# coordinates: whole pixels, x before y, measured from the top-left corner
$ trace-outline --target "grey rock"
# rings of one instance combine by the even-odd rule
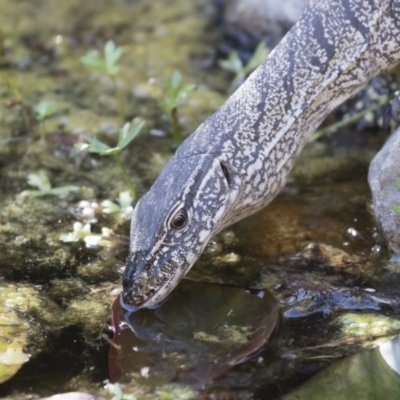
[[[378,224],[386,238],[390,249],[395,253],[394,259],[400,259],[400,214],[395,212],[391,207],[395,205],[400,205],[400,191],[396,185],[400,180],[400,127],[390,136],[383,147],[373,160],[370,165],[368,178],[373,198],[373,203],[375,214]]]
[[[225,22],[232,25],[241,30],[244,30],[259,38],[270,36],[275,42],[280,39],[300,17],[304,9],[308,3],[308,0],[233,0],[229,2],[224,15]]]

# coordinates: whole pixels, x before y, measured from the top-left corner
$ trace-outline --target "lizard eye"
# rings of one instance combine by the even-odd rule
[[[178,230],[183,228],[186,226],[187,222],[187,214],[186,210],[182,208],[183,209],[178,210],[172,218],[171,217],[170,223],[171,227]]]

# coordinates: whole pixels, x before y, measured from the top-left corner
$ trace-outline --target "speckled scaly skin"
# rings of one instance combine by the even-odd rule
[[[150,190],[136,206],[132,220],[130,253],[123,279],[123,302],[139,307],[151,307],[163,300],[174,288],[200,255],[211,237],[227,226],[259,210],[268,204],[284,185],[295,160],[313,132],[332,109],[366,84],[371,77],[395,65],[400,59],[400,0],[315,0],[310,2],[299,22],[294,26],[264,62],[213,116],[209,118],[180,146],[175,155],[167,164]],[[173,228],[183,219],[176,218],[177,212],[186,217],[187,223],[180,229]]]

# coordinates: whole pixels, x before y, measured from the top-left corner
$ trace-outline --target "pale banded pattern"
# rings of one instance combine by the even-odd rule
[[[125,302],[140,306],[153,306],[165,298],[188,271],[199,256],[210,238],[223,228],[257,211],[269,203],[284,185],[295,160],[311,134],[333,108],[364,86],[371,77],[395,65],[400,59],[400,0],[312,0],[299,21],[263,63],[214,115],[207,120],[180,146],[175,155],[167,164],[149,192],[138,203],[132,219],[131,238],[131,250],[123,280]],[[187,212],[187,225],[178,231],[169,222],[179,207]]]

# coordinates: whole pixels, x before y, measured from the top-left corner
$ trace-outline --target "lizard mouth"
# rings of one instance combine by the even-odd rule
[[[158,290],[148,284],[142,286],[141,282],[137,282],[131,290],[124,292],[121,298],[121,305],[126,309],[130,311],[136,311],[142,308],[156,308],[165,301],[181,279],[181,275],[177,274],[168,279]]]
[[[135,262],[139,256],[135,253],[131,258],[127,264],[126,270],[123,281],[123,292],[122,299],[124,307],[133,311],[143,308],[154,308],[164,301],[177,285],[181,279],[191,267],[189,264],[185,269],[183,262],[178,266],[167,263],[159,270],[157,274],[151,272],[154,266],[148,265],[143,268]]]

